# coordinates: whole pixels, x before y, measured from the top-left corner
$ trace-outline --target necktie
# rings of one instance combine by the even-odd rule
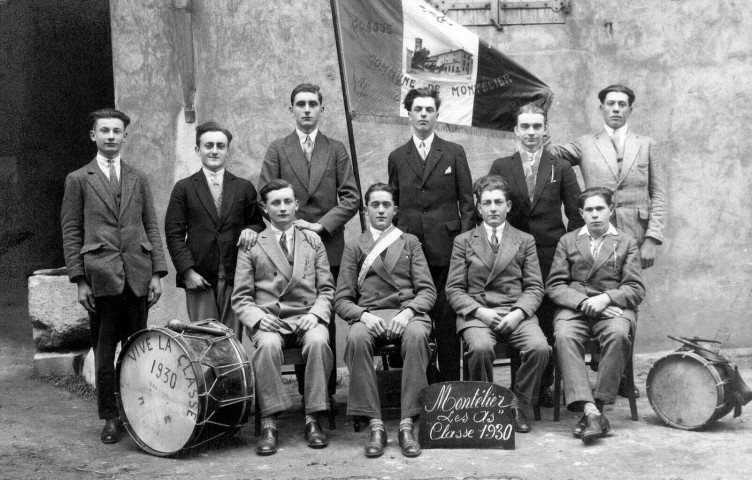
[[[211,192],[213,197],[216,210],[218,214],[220,213],[222,200],[222,185],[219,180],[217,172],[212,172],[210,176],[210,180]]]
[[[623,160],[623,152],[622,143],[618,134],[615,132],[611,137],[611,141],[614,147],[616,154],[619,173],[621,173],[621,171]]]
[[[280,242],[279,243],[282,250],[285,256],[288,257],[289,255],[289,250],[287,246],[286,233],[283,232],[280,238]]]
[[[109,181],[111,186],[112,186],[114,191],[117,191],[119,184],[114,164],[114,160],[108,160],[107,164],[108,164]]]
[[[303,149],[306,160],[310,163],[312,156],[313,147],[313,143],[309,135],[306,135],[306,136],[303,143]]]
[[[534,197],[536,180],[537,166],[534,165],[532,161],[536,157],[528,155],[528,160],[523,162],[523,168],[525,175],[526,183],[530,200],[532,202]]]
[[[421,142],[419,146],[419,152],[422,159],[425,163],[425,160],[427,156],[427,151],[426,147],[425,142]]]
[[[499,241],[497,235],[497,230],[495,227],[492,229],[491,244],[492,250],[494,254],[497,254],[499,249]]]

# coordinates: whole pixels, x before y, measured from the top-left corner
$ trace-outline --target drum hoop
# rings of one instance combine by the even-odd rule
[[[124,426],[132,438],[142,449],[155,456],[164,457],[173,456],[187,448],[192,448],[198,445],[187,446],[200,436],[206,423],[208,404],[206,385],[206,380],[202,372],[196,368],[206,354],[206,351],[200,360],[191,360],[188,354],[193,351],[182,337],[191,336],[172,330],[164,326],[155,325],[139,331],[131,335],[121,347],[121,351],[116,363],[115,384],[115,392],[116,404]],[[167,452],[159,451],[148,445],[136,434],[124,413],[120,391],[120,378],[121,364],[128,349],[142,333],[156,331],[165,334],[178,344],[189,359],[189,364],[193,370],[198,393],[196,397],[199,401],[195,427],[187,440],[180,449],[174,452]]]

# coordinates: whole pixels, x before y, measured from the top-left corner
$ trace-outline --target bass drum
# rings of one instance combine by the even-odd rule
[[[672,427],[687,430],[698,430],[725,416],[734,408],[729,380],[728,364],[709,360],[693,351],[680,349],[660,359],[652,366],[647,378],[646,389],[648,399],[653,409],[659,418]]]
[[[209,321],[208,326],[220,335],[190,331],[187,327],[182,333],[163,327],[150,327],[131,336],[122,348],[116,367],[116,397],[120,415],[128,432],[140,447],[148,453],[159,456],[169,456],[225,435],[235,433],[248,419],[253,396],[250,365],[242,345],[234,338],[234,334],[219,323]]]

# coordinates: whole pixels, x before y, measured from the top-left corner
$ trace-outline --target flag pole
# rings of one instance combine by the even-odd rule
[[[345,114],[353,171],[360,198],[358,212],[362,232],[365,232],[367,227],[365,216],[362,206],[362,190],[358,165],[350,105],[343,54],[341,45],[340,28],[337,5],[337,0],[330,0],[333,22],[338,62],[342,87]]]

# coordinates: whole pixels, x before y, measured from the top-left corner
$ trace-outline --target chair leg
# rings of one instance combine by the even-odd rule
[[[462,357],[461,359],[463,368],[462,369],[462,381],[469,381],[470,379],[468,360],[467,344],[465,342],[463,338],[460,338],[461,349],[461,353]]]
[[[635,395],[634,392],[635,388],[634,381],[633,354],[633,346],[630,350],[630,354],[625,371],[625,375],[628,382],[629,394],[629,401],[631,416],[632,421],[637,421],[639,420]]]
[[[561,392],[561,383],[562,383],[560,366],[558,361],[555,344],[553,348],[554,362],[554,407],[553,418],[555,422],[560,420]]]

